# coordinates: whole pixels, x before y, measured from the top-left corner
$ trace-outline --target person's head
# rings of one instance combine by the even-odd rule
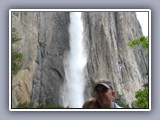
[[[95,81],[94,90],[96,100],[98,103],[102,108],[111,108],[112,104],[112,100],[115,95],[115,93],[113,89],[113,87],[110,81],[105,80],[101,80],[96,82]]]

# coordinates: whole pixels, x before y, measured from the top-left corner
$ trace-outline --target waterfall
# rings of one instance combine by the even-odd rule
[[[84,100],[84,95],[85,78],[84,71],[87,61],[87,55],[84,48],[83,35],[83,24],[81,16],[81,12],[71,12],[70,15],[70,24],[69,28],[70,40],[70,50],[65,61],[66,67],[65,66],[65,71],[66,85],[67,91],[66,95],[67,97],[66,101],[68,102],[68,106],[71,108],[81,108],[83,104]]]

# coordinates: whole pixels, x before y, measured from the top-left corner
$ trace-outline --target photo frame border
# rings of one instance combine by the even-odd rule
[[[149,9],[10,9],[9,12],[9,110],[12,111],[151,111],[151,10]],[[13,11],[26,12],[58,12],[62,11],[71,12],[93,12],[91,11],[98,12],[105,12],[103,11],[109,12],[113,11],[122,12],[148,12],[148,25],[149,23],[148,30],[149,48],[149,63],[148,61],[149,67],[149,108],[147,109],[129,108],[125,108],[107,109],[92,109],[74,108],[70,108],[48,109],[34,109],[36,108],[30,109],[25,109],[27,108],[22,109],[16,108],[12,108],[12,102],[11,91],[12,93],[11,84],[11,51],[11,24],[12,26],[11,19],[11,15]]]

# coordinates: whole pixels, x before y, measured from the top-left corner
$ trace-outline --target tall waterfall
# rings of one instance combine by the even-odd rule
[[[85,78],[84,71],[87,61],[87,55],[84,48],[83,35],[83,24],[81,16],[81,12],[71,12],[70,15],[70,24],[69,28],[70,38],[70,50],[68,54],[67,55],[66,64],[67,64],[65,68],[66,86],[67,86],[67,103],[70,108],[81,108],[84,101],[84,97],[83,92],[84,94],[84,88]]]

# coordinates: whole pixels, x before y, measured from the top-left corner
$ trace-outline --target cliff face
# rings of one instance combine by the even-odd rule
[[[12,27],[16,28],[18,35],[22,39],[12,46],[16,49],[23,54],[24,59],[23,61],[21,70],[12,79],[12,107],[16,107],[17,103],[22,103],[27,101],[36,103],[37,105],[40,103],[46,103],[63,104],[63,100],[65,97],[65,91],[64,87],[65,81],[65,75],[63,62],[66,54],[65,54],[69,49],[69,31],[68,29],[70,21],[69,18],[69,12],[12,12]],[[91,97],[91,86],[94,79],[109,79],[114,85],[117,94],[122,95],[122,97],[126,103],[131,104],[134,98],[134,91],[135,91],[142,87],[143,84],[147,82],[147,77],[146,79],[145,73],[147,73],[148,64],[143,50],[139,48],[133,49],[127,46],[127,43],[132,40],[141,36],[142,34],[141,28],[134,12],[83,12],[84,34],[84,40],[86,44],[86,49],[88,53],[88,61],[86,69],[86,82],[85,99]]]
[[[86,38],[88,45],[89,58],[88,60],[87,69],[88,73],[87,78],[89,82],[86,90],[86,94],[90,94],[90,86],[93,80],[105,79],[109,79],[113,84],[117,94],[117,96],[120,95],[125,103],[131,104],[134,99],[134,93],[137,89],[141,88],[143,84],[147,82],[147,77],[146,75],[148,66],[147,59],[144,52],[141,48],[134,49],[127,46],[128,42],[140,37],[142,34],[141,28],[138,21],[137,22],[136,14],[132,12],[90,12],[85,15],[85,23],[88,34],[88,38]]]
[[[22,68],[17,75],[13,77],[12,84],[12,103],[14,108],[18,103],[22,103],[26,101],[37,103],[49,103],[62,104],[61,97],[61,92],[63,87],[64,77],[65,77],[64,72],[63,64],[64,52],[70,48],[68,43],[69,39],[68,27],[69,23],[69,13],[65,12],[12,12],[12,27],[15,27],[21,39],[15,46],[23,54],[24,58]]]

